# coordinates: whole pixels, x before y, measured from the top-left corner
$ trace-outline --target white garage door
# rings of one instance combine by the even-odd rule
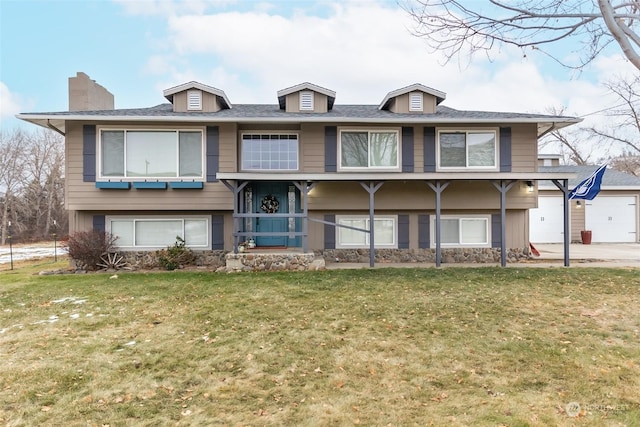
[[[586,201],[585,220],[586,228],[592,231],[592,242],[612,243],[621,242],[637,242],[636,227],[637,221],[636,214],[637,210],[636,202],[636,198],[632,196],[597,196],[593,201]]]
[[[561,196],[542,196],[538,198],[538,208],[529,209],[529,235],[531,243],[561,243],[564,241],[563,200]]]

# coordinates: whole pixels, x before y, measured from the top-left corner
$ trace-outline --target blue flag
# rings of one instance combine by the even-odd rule
[[[606,170],[606,164],[601,166],[591,175],[586,179],[577,185],[569,194],[568,200],[575,199],[593,200],[597,195],[600,192],[603,176]]]

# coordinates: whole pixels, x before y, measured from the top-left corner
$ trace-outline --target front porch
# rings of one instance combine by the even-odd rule
[[[302,246],[304,253],[315,252],[327,261],[341,258],[324,255],[335,249],[335,242],[330,241],[332,233],[325,230],[324,246],[309,248],[309,222],[320,223],[332,228],[341,227],[368,234],[368,247],[357,252],[368,254],[370,268],[380,261],[379,254],[386,249],[375,249],[374,234],[370,225],[365,228],[359,228],[336,223],[335,215],[325,214],[323,219],[309,217],[309,193],[319,182],[356,183],[368,194],[368,204],[359,209],[368,211],[369,224],[373,224],[376,211],[376,194],[386,182],[407,183],[423,182],[426,186],[411,197],[435,197],[435,207],[425,211],[423,216],[433,215],[435,219],[433,226],[433,240],[426,246],[422,246],[418,251],[422,252],[420,256],[427,259],[414,262],[429,262],[433,253],[433,261],[438,268],[443,262],[471,262],[459,259],[467,257],[469,249],[444,248],[442,244],[442,193],[454,182],[487,182],[496,190],[498,197],[498,213],[491,213],[490,243],[479,249],[479,257],[474,254],[472,262],[478,262],[479,258],[497,258],[503,268],[509,262],[528,257],[528,241],[515,249],[507,247],[507,194],[517,183],[533,190],[535,181],[550,180],[565,194],[564,225],[568,229],[568,179],[574,175],[568,173],[512,172],[447,172],[443,173],[333,173],[317,174],[283,173],[219,173],[215,176],[233,193],[233,252],[238,255],[240,243],[248,239],[279,238],[289,242],[281,247],[291,246],[292,241]],[[257,208],[257,201],[252,185],[262,186],[279,183],[288,187],[288,192],[283,192],[279,199],[286,202],[277,205],[284,208],[271,211]],[[414,249],[409,249],[405,242],[398,242],[396,251],[401,254],[416,253]],[[568,240],[565,244],[565,266],[569,266]],[[261,221],[270,224],[271,229],[257,227]],[[470,200],[470,205],[477,206],[477,201]],[[264,200],[269,200],[271,193],[267,193]],[[394,209],[402,210],[402,205],[397,205]],[[492,259],[485,262],[496,262]]]

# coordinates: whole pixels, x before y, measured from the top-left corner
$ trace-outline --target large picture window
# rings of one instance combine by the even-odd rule
[[[374,240],[375,248],[397,248],[397,217],[393,216],[388,216],[380,217],[376,216],[374,219]],[[336,227],[336,248],[368,248],[370,243],[369,233],[348,228],[342,227]],[[348,226],[364,230],[368,230],[370,221],[368,216],[338,216],[336,219],[337,224]]]
[[[489,217],[482,216],[480,217],[463,217],[443,216],[441,219],[441,242],[442,246],[458,247],[465,246],[485,247],[490,245],[489,237],[490,235],[489,226]],[[432,230],[435,233],[435,218],[433,218]],[[431,239],[435,242],[435,234]]]
[[[346,130],[340,132],[340,163],[341,169],[388,169],[399,170],[399,139],[397,131],[356,131]]]
[[[298,170],[298,160],[299,156],[298,147],[298,136],[295,134],[242,134],[242,170],[261,170],[268,171],[275,170],[279,171],[284,170]]]
[[[440,168],[467,168],[490,169],[496,167],[497,148],[496,145],[496,132],[492,131],[441,131],[439,134],[439,140],[438,144],[439,152],[439,164]]]
[[[148,178],[178,178],[203,179],[203,132],[198,130],[170,131],[161,130],[155,131],[121,130],[102,130],[100,134],[100,177],[104,179],[119,178],[123,179]]]
[[[209,222],[208,218],[197,217],[177,218],[162,217],[146,218],[116,217],[107,217],[107,231],[118,238],[115,243],[119,249],[151,249],[164,248],[175,244],[177,236],[184,239],[187,247],[205,249],[209,248]]]

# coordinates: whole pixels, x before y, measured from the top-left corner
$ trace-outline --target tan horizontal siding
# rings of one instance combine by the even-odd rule
[[[230,173],[237,172],[239,169],[238,135],[237,129],[237,125],[233,124],[223,124],[219,126],[220,137],[219,144],[219,171]]]
[[[68,208],[75,210],[100,209],[126,210],[145,209],[170,210],[188,208],[196,210],[208,209],[213,210],[221,210],[232,209],[233,198],[231,192],[221,183],[205,183],[204,190],[175,190],[171,189],[163,190],[138,189],[122,190],[115,190],[95,189],[95,183],[82,183],[80,184],[71,184],[68,188],[69,199]]]
[[[454,181],[441,194],[442,209],[466,209],[470,210],[485,209],[500,209],[500,193],[490,182],[482,181]],[[435,209],[435,192],[424,182],[385,182],[375,195],[375,209]],[[317,184],[310,194],[308,208],[322,210],[361,209],[369,205],[369,194],[356,182],[349,182],[333,183],[329,182]],[[520,209],[533,207],[535,202],[535,193],[528,193],[524,183],[516,183],[512,189],[507,193],[507,209]]]
[[[299,141],[302,161],[301,166],[301,171],[312,173],[323,173],[325,170],[325,144],[324,140],[325,130],[325,126],[320,124],[304,124],[302,127]]]
[[[537,169],[537,128],[536,124],[528,124],[524,125],[518,125],[512,126],[512,172],[535,172]]]

